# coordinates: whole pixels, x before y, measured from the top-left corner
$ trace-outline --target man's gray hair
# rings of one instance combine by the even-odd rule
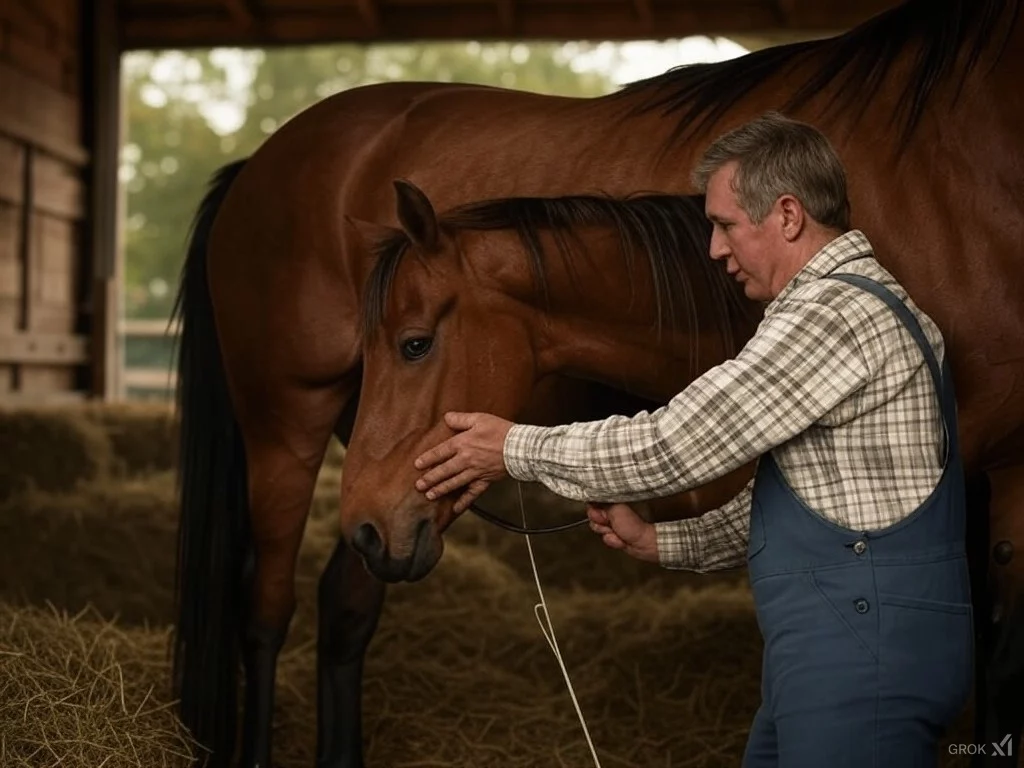
[[[790,194],[797,198],[811,217],[821,225],[842,231],[849,230],[850,209],[845,171],[837,154],[825,135],[808,124],[791,119],[773,111],[738,127],[716,139],[707,149],[693,172],[693,182],[701,194],[705,194],[709,178],[722,167],[735,160],[738,166],[732,185],[739,204],[754,223],[762,222],[781,195]]]

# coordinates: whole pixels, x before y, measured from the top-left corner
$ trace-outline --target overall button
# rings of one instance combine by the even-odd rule
[[[854,601],[854,607],[857,612],[862,614],[866,613],[869,609],[869,602],[865,599],[861,598]]]
[[[858,555],[862,555],[867,549],[867,543],[863,540],[859,540],[854,543],[853,548],[854,553]]]

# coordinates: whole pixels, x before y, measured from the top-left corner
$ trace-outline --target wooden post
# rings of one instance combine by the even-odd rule
[[[22,202],[20,227],[21,231],[20,254],[21,272],[20,301],[16,329],[23,332],[29,328],[29,317],[32,291],[32,252],[33,236],[32,215],[34,208],[34,185],[33,162],[35,153],[33,145],[26,145],[24,152],[24,165],[21,196]],[[23,389],[21,365],[15,364],[12,369],[12,389],[19,390]]]
[[[88,240],[85,245],[92,264],[91,283],[92,287],[90,332],[92,356],[90,391],[94,398],[110,401],[123,396],[120,380],[122,350],[117,331],[120,314],[121,252],[119,238],[119,224],[123,209],[118,180],[119,154],[122,125],[120,86],[120,43],[116,0],[86,0],[82,7],[84,92],[86,142],[92,157],[90,180]]]

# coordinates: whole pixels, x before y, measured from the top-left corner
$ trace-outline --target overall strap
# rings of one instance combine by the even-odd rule
[[[936,391],[939,397],[944,429],[945,451],[947,458],[952,440],[956,440],[956,405],[948,368],[945,364],[940,366],[933,350],[924,333],[918,320],[905,304],[889,289],[877,281],[860,275],[848,274],[833,274],[828,277],[862,288],[876,296],[892,309],[914,339],[919,347],[931,373]]]

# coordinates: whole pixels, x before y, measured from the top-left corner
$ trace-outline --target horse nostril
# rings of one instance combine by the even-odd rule
[[[376,528],[371,523],[364,523],[359,526],[354,535],[352,542],[353,546],[363,557],[375,559],[379,558],[382,552],[382,540]]]

